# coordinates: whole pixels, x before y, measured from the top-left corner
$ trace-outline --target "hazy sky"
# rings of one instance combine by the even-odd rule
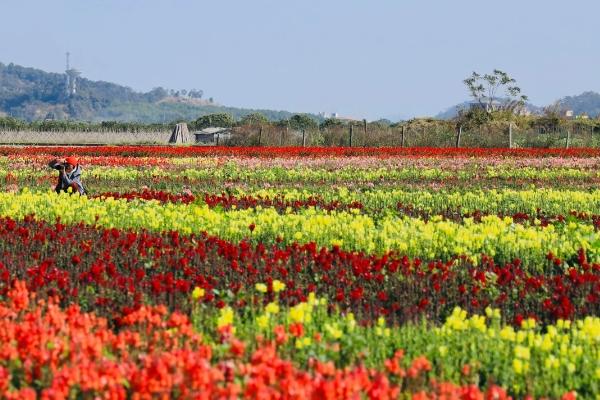
[[[205,95],[224,105],[255,108],[283,109],[296,112],[334,112],[359,118],[430,116],[468,97],[462,80],[473,71],[486,72],[499,68],[512,75],[534,104],[545,105],[565,95],[578,94],[586,90],[600,91],[600,46],[597,21],[600,14],[600,0],[504,0],[500,1],[464,0],[398,0],[392,1],[314,0],[237,0],[203,1],[177,0],[0,0],[0,62],[18,64],[56,72],[64,71],[65,51],[71,51],[71,63],[89,79],[115,82],[143,92],[157,86],[177,89],[203,88]]]

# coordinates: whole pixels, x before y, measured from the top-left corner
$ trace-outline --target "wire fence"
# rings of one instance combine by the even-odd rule
[[[196,142],[194,133],[190,134],[190,140],[185,144],[196,145],[255,146],[330,146],[375,147],[387,146],[398,147],[509,147],[517,148],[526,147],[558,148],[581,147],[600,147],[600,128],[593,125],[564,124],[558,127],[549,127],[521,128],[511,123],[497,123],[484,125],[477,127],[463,127],[447,121],[437,121],[433,123],[410,123],[385,126],[370,124],[343,125],[322,128],[304,129],[292,129],[286,126],[265,125],[259,126],[239,126],[228,129],[226,133],[216,133],[206,141],[206,134],[203,140]],[[63,132],[39,131],[1,130],[0,135],[0,144],[57,144],[65,145],[88,144],[167,144],[172,135],[169,131],[112,132],[108,131],[89,132],[85,131]]]
[[[246,127],[234,128],[228,140],[220,143],[241,146],[330,146],[375,147],[387,146],[398,147],[513,147],[541,147],[546,148],[567,147],[600,147],[600,129],[593,127],[585,129],[572,126],[566,126],[559,129],[522,128],[509,124],[495,124],[472,128],[444,124],[416,125],[407,124],[390,127],[366,127],[361,125],[308,130],[273,127]]]

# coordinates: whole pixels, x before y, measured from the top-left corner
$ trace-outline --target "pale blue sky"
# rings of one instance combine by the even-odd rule
[[[472,71],[488,72],[495,68],[503,69],[514,76],[534,104],[545,105],[565,95],[578,94],[586,90],[600,91],[599,69],[600,47],[597,21],[600,14],[600,2],[596,0],[513,0],[491,1],[461,0],[331,1],[240,0],[202,1],[180,0],[0,0],[0,62],[11,62],[55,72],[63,72],[66,50],[70,51],[72,64],[89,79],[111,81],[143,91],[159,86],[177,89],[199,88],[222,104],[240,107],[282,109],[297,112],[334,112],[359,118],[430,116],[468,97],[462,81]]]

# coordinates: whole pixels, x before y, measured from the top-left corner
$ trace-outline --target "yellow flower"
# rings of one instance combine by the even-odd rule
[[[280,310],[280,308],[276,302],[271,302],[266,306],[265,310],[267,314],[277,314]]]
[[[319,302],[314,292],[310,292],[308,295],[307,302],[310,306],[313,306],[318,305]]]
[[[343,333],[341,329],[340,330],[337,323],[330,324],[326,323],[324,327],[327,332],[332,338],[337,340],[338,339],[342,337]]]
[[[263,283],[257,283],[255,286],[255,288],[258,292],[265,293],[267,292],[267,286]]]
[[[550,336],[551,335],[545,334],[540,344],[540,346],[541,350],[546,351],[548,351],[552,349],[553,347],[553,342]]]
[[[514,359],[513,362],[513,370],[514,370],[516,374],[522,374],[523,370],[523,362],[519,359]]]
[[[268,327],[269,321],[269,314],[265,314],[257,317],[256,320],[258,327],[262,329],[266,329]]]
[[[487,317],[490,318],[494,317],[493,316],[493,309],[489,306],[485,308],[485,312]]]
[[[516,374],[521,374],[526,373],[529,369],[529,364],[519,359],[514,359],[513,362],[513,368]]]
[[[504,326],[500,332],[500,337],[505,340],[511,341],[515,341],[516,338],[516,334],[514,330],[511,326]]]
[[[559,367],[560,365],[560,363],[558,359],[552,355],[551,355],[546,359],[544,364],[546,369],[555,369]]]
[[[515,356],[520,359],[529,360],[531,355],[530,350],[528,347],[517,345],[514,350]]]
[[[306,315],[307,303],[299,303],[299,304],[291,308],[290,307],[289,313],[290,319],[294,322],[304,322]]]
[[[438,350],[439,352],[442,357],[446,355],[448,351],[448,347],[444,345],[440,346],[439,345]]]
[[[295,346],[297,349],[301,349],[303,348],[311,345],[312,341],[310,337],[304,337],[296,340],[295,345]]]
[[[477,315],[473,315],[469,320],[470,326],[482,332],[485,332],[487,328],[485,321],[485,317]]]
[[[204,289],[196,286],[192,292],[192,298],[195,300],[197,300],[203,297],[205,293],[205,291]]]
[[[274,293],[277,293],[285,289],[286,287],[285,283],[282,282],[278,280],[274,280],[272,284]]]
[[[526,330],[535,328],[536,324],[536,323],[535,319],[531,318],[529,318],[522,321],[521,328]]]
[[[231,307],[227,306],[228,307],[225,307],[220,310],[220,314],[217,321],[217,327],[220,328],[224,326],[225,326],[233,324],[234,315],[233,310]]]
[[[571,325],[571,321],[569,320],[567,320],[559,319],[556,324],[556,327],[559,329],[569,329]]]

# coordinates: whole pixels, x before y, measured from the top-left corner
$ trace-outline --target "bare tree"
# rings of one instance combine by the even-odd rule
[[[471,76],[467,78],[463,81],[467,87],[471,96],[478,102],[480,106],[488,112],[494,111],[496,108],[494,104],[495,101],[500,103],[499,109],[508,110],[515,110],[519,107],[522,107],[529,98],[521,93],[521,88],[516,85],[516,80],[512,78],[505,72],[495,69],[492,74],[487,74],[481,75],[474,71]],[[500,89],[504,89],[504,96],[501,100],[497,96]]]

